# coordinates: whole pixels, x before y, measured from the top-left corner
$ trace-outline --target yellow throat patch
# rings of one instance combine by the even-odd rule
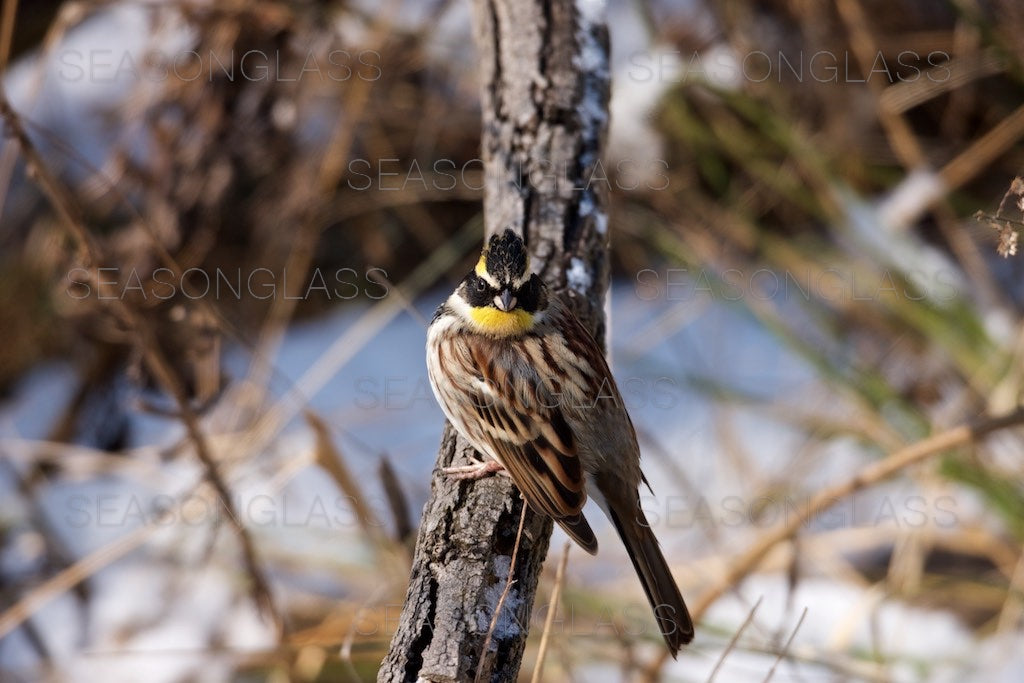
[[[532,327],[534,320],[533,314],[520,309],[507,312],[489,307],[474,307],[470,309],[470,316],[479,329],[484,333],[499,336],[506,336],[518,334],[528,331]]]

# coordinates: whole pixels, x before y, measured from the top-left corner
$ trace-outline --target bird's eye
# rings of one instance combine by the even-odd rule
[[[476,291],[482,293],[486,291],[487,287],[486,282],[482,279],[477,279],[475,287],[476,287]]]

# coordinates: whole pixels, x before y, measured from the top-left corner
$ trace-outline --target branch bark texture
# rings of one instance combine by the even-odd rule
[[[606,183],[596,171],[607,130],[610,81],[608,37],[601,0],[472,0],[474,32],[480,58],[483,154],[487,181],[484,206],[487,235],[511,226],[525,236],[533,267],[600,340],[605,336],[603,304],[608,284]],[[552,528],[549,519],[528,511],[516,566],[510,567],[523,501],[507,477],[496,476],[470,483],[440,476],[440,468],[469,459],[472,449],[447,425],[442,440],[428,500],[421,521],[408,592],[396,634],[378,673],[379,682],[488,680],[494,683],[515,681],[523,655],[533,603]],[[485,636],[511,568],[515,582],[502,608],[485,657],[482,652]]]

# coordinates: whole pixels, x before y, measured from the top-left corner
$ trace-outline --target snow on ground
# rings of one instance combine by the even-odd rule
[[[722,304],[707,305],[685,325],[640,355],[630,350],[650,339],[650,325],[679,305],[698,306],[698,301],[642,300],[634,283],[618,282],[613,289],[611,317],[613,365],[644,444],[658,443],[699,493],[699,506],[673,473],[668,460],[646,447],[644,465],[656,493],[644,505],[672,563],[686,572],[687,561],[734,544],[745,545],[759,530],[750,514],[749,483],[725,457],[712,403],[685,380],[689,376],[711,377],[776,401],[796,393],[813,396],[819,389],[810,370],[747,316]],[[211,670],[197,653],[214,636],[227,634],[240,653],[267,647],[271,635],[238,589],[234,545],[226,528],[212,541],[208,523],[217,512],[197,504],[164,524],[141,549],[101,571],[89,583],[94,596],[84,625],[70,596],[61,596],[33,617],[62,670],[74,673],[74,680],[128,680],[177,681],[192,673],[202,680],[223,680],[232,663],[225,657]],[[784,576],[760,575],[746,581],[739,596],[725,596],[711,611],[706,622],[726,635],[737,629],[758,597],[764,598],[748,637],[765,647],[780,633],[787,637],[804,607],[808,610],[791,650],[812,661],[824,652],[849,652],[872,647],[871,637],[880,638],[896,663],[886,672],[895,680],[915,680],[916,662],[925,660],[943,672],[960,671],[977,648],[996,646],[977,642],[951,615],[884,603],[868,588],[828,577],[808,576],[789,597]],[[404,313],[325,385],[310,403],[338,430],[338,442],[358,477],[375,482],[380,453],[388,454],[417,513],[425,500],[443,419],[429,391],[423,359],[424,330],[420,321]],[[265,553],[276,547],[308,558],[310,587],[344,593],[315,568],[373,562],[362,546],[351,508],[325,475],[309,466],[290,481],[273,483],[266,460],[259,466],[245,466],[236,481],[236,505]],[[154,474],[137,473],[61,483],[45,493],[45,512],[77,556],[84,556],[153,519],[162,494],[186,494],[199,481],[199,469],[185,461],[160,464],[149,459]],[[41,436],[69,393],[69,371],[57,365],[38,369],[26,379],[0,412],[4,444]],[[784,477],[799,443],[794,429],[752,410],[733,410],[734,432],[763,477]],[[366,308],[354,307],[296,325],[286,336],[275,367],[281,375],[295,381]],[[576,586],[613,587],[641,599],[624,554],[598,509],[587,509],[602,542],[601,559],[575,553],[569,576]],[[860,500],[860,511],[840,507],[836,516],[818,521],[824,528],[875,524],[880,500],[903,500],[916,492],[910,485]],[[704,641],[672,666],[683,680],[707,677],[728,637],[705,632]],[[740,648],[729,656],[720,680],[762,680],[775,656]],[[269,460],[281,463],[312,448],[312,439],[302,424],[295,421],[273,445]],[[853,471],[866,454],[840,441],[815,475],[826,481]],[[179,434],[164,421],[149,416],[140,421],[132,445],[167,443]],[[0,641],[0,660],[8,667],[30,664],[21,634]],[[829,671],[825,664],[811,662],[776,672],[779,680]],[[374,482],[368,497],[382,519],[389,519],[382,494]],[[244,368],[242,353],[228,351],[227,366],[237,372]],[[427,296],[417,308],[426,315],[443,293]],[[184,559],[187,572],[168,571],[168,558]],[[4,517],[16,519],[19,510],[7,503]],[[202,560],[213,542],[216,548],[209,563]],[[16,558],[8,557],[0,567],[16,567]],[[709,542],[708,520],[719,536]],[[0,481],[7,501],[11,481]],[[558,530],[552,548],[559,548],[563,538]]]
[[[660,272],[655,296],[638,282],[617,282],[610,305],[612,362],[644,447],[644,466],[656,494],[645,499],[645,509],[680,577],[691,559],[745,546],[759,530],[748,493],[764,481],[790,482],[803,438],[784,422],[751,408],[717,409],[692,380],[712,380],[782,406],[801,396],[814,407],[829,404],[829,396],[806,365],[780,345],[774,336],[737,309],[701,296],[695,273],[671,282],[671,273]],[[227,530],[210,533],[217,512],[203,505],[198,467],[184,459],[162,463],[154,449],[180,438],[179,426],[154,416],[133,416],[131,443],[139,467],[112,467],[108,476],[84,480],[70,477],[45,492],[43,513],[76,557],[83,557],[153,521],[170,498],[196,492],[195,499],[127,555],[96,573],[87,583],[92,594],[84,618],[71,594],[58,595],[31,618],[53,656],[57,676],[77,681],[226,680],[233,661],[227,656],[211,660],[204,651],[213,635],[237,653],[267,648],[271,636],[240,589],[236,550]],[[755,621],[719,673],[719,681],[763,680],[776,658],[751,646],[783,643],[807,608],[789,651],[807,663],[781,665],[773,680],[817,679],[837,674],[819,656],[880,647],[896,663],[873,672],[895,680],[1014,680],[1024,664],[1019,632],[977,640],[950,614],[887,602],[870,588],[829,576],[805,576],[790,595],[785,576],[767,573],[753,577],[713,606],[706,620],[709,627],[671,670],[682,680],[705,680],[755,602],[762,599]],[[422,322],[402,314],[311,398],[311,406],[327,420],[356,476],[370,482],[369,501],[383,519],[388,517],[376,473],[381,454],[388,455],[417,514],[425,501],[443,418],[429,390],[424,363]],[[132,5],[117,7],[74,30],[41,71],[22,61],[4,76],[13,105],[35,123],[57,131],[91,164],[100,166],[114,137],[97,118],[78,115],[94,103],[118,103],[129,90],[131,76],[105,57],[132,55],[138,65],[147,46],[169,53],[188,44],[188,33],[170,24],[148,39],[147,9]],[[343,591],[330,567],[371,565],[348,503],[325,475],[310,466],[278,482],[268,476],[267,461],[279,464],[310,453],[314,442],[302,424],[294,421],[270,447],[269,457],[239,469],[234,489],[243,520],[270,558],[290,553],[307,559],[306,575],[288,580],[323,593]],[[661,150],[646,121],[661,94],[693,66],[687,57],[648,46],[641,23],[628,4],[610,3],[615,83],[611,104],[610,160],[632,157],[644,181],[657,182]],[[24,440],[41,438],[70,398],[73,372],[57,362],[34,370],[0,408],[0,451],[13,467],[23,469],[32,448]],[[367,309],[352,306],[290,329],[274,367],[293,382]],[[642,599],[628,563],[598,509],[586,510],[603,544],[600,560],[575,552],[569,571],[574,585],[605,591],[610,586]],[[0,577],[29,575],[40,561],[41,542],[29,526],[7,469],[0,469],[0,522],[14,537],[0,556]],[[878,525],[891,506],[897,524],[911,519],[906,502],[919,491],[901,483],[866,494],[811,524],[816,530]],[[815,460],[807,489],[852,473],[868,457],[857,445],[837,439]],[[29,672],[36,662],[23,630],[0,639],[0,666]],[[439,23],[458,58],[471,54],[466,9],[458,2]],[[960,522],[983,514],[960,497],[953,513],[937,508],[924,511],[936,525],[950,513]],[[235,348],[227,353],[226,369],[238,377],[249,359]],[[444,294],[435,291],[417,305],[426,319]],[[728,70],[730,55],[711,53],[704,62]],[[584,680],[617,680],[618,672],[593,670]],[[78,78],[85,66],[108,78]],[[729,458],[736,449],[746,456],[749,468]],[[169,558],[181,561],[185,571],[171,571]],[[415,24],[422,14],[397,14]],[[590,276],[576,268],[577,284]],[[557,529],[553,549],[565,539]]]

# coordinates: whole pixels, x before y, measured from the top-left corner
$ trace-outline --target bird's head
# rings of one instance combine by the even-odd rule
[[[502,233],[492,236],[484,248],[474,270],[467,275],[455,293],[467,304],[459,307],[468,324],[477,331],[494,336],[510,336],[525,333],[531,329],[547,306],[546,288],[539,276],[529,272],[529,256],[522,238],[509,228]]]

